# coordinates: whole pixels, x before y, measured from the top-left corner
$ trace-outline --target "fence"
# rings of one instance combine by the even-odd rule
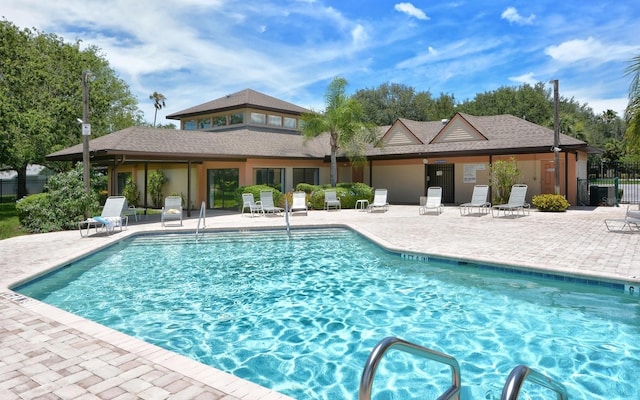
[[[13,178],[9,179],[0,179],[0,202],[14,202],[17,194],[17,186],[18,188],[17,178]],[[48,177],[44,176],[27,176],[26,180],[27,190],[29,194],[41,193],[44,189],[44,185],[46,184]]]
[[[614,162],[606,163],[600,160],[590,161],[588,165],[588,179],[582,179],[578,180],[578,201],[579,205],[585,205],[598,206],[602,205],[613,206],[623,203],[628,204],[636,204],[640,203],[640,162],[632,163],[628,163]]]

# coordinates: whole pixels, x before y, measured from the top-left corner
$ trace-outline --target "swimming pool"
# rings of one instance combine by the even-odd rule
[[[507,375],[517,364],[526,364],[565,383],[572,399],[603,397],[640,398],[636,375],[640,368],[639,301],[605,287],[579,285],[465,265],[419,257],[411,259],[384,250],[348,230],[326,229],[307,231],[279,232],[208,233],[196,245],[192,235],[141,235],[122,242],[14,290],[296,398],[355,399],[362,368],[371,349],[384,337],[396,336],[456,357],[461,365],[463,387],[476,398],[498,398]],[[450,378],[441,366],[419,364],[419,360],[392,353],[384,359],[373,389],[379,398],[429,398],[441,392]]]

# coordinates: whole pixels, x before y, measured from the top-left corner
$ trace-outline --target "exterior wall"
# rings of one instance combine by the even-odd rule
[[[404,204],[418,204],[420,196],[424,195],[424,185],[425,177],[424,166],[422,159],[418,160],[386,160],[374,161],[372,165],[372,182],[371,186],[375,188],[386,188],[388,191],[388,199],[389,203]]]
[[[419,198],[426,193],[426,164],[433,163],[453,164],[455,171],[454,186],[455,204],[459,204],[470,200],[475,184],[489,184],[489,162],[515,158],[522,173],[521,183],[528,184],[527,201],[531,202],[533,196],[542,193],[542,175],[554,158],[553,153],[497,156],[449,157],[434,159],[376,160],[366,164],[362,169],[363,182],[375,188],[388,188],[390,204],[419,204]],[[199,204],[207,199],[207,170],[234,168],[239,170],[239,186],[254,185],[254,168],[280,168],[285,170],[285,193],[293,190],[293,168],[317,168],[319,172],[319,184],[330,184],[330,164],[320,160],[247,159],[246,161],[208,161],[201,163],[193,163],[191,170],[191,206],[197,209]],[[585,179],[587,175],[587,154],[582,152],[577,154],[559,153],[561,169],[561,192],[573,206],[577,204],[577,178]],[[157,169],[162,170],[168,181],[163,190],[165,196],[175,193],[181,194],[187,201],[187,163],[150,163],[147,168],[149,173]],[[144,164],[118,166],[117,172],[131,172],[138,186],[142,198],[144,191]],[[338,182],[351,182],[353,175],[350,163],[338,163]],[[153,206],[149,197],[146,204]]]

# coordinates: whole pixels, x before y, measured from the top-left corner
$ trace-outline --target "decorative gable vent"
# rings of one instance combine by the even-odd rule
[[[391,146],[410,145],[423,144],[412,133],[408,132],[404,126],[400,125],[396,125],[391,128],[385,135],[384,140],[385,145]]]
[[[433,142],[434,143],[456,142],[486,140],[477,130],[465,123],[458,118],[446,123],[442,131],[438,135]]]

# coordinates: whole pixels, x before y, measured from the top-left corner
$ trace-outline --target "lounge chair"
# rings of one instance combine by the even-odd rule
[[[337,194],[335,190],[327,190],[329,191],[325,191],[324,210],[337,209],[341,209],[341,202],[339,197],[337,197]]]
[[[179,221],[181,227],[182,225],[183,212],[182,205],[182,200],[181,196],[167,196],[164,201],[164,205],[162,209],[161,218],[161,226],[166,226],[166,221],[171,220],[175,220]]]
[[[262,208],[264,215],[269,213],[278,215],[283,214],[284,210],[283,208],[275,206],[273,196],[273,191],[260,191],[260,200]]]
[[[255,202],[254,197],[252,193],[243,193],[242,195],[243,205],[241,215],[248,209],[252,217],[256,214],[261,215],[259,214],[264,214],[261,201]]]
[[[632,209],[632,205],[628,205],[623,219],[606,219],[604,221],[608,231],[620,232],[625,231],[625,227],[631,232],[640,232],[640,205],[634,210]]]
[[[471,201],[466,203],[460,204],[459,208],[461,215],[468,215],[472,213],[474,208],[477,208],[479,213],[486,214],[490,211],[491,207],[491,203],[487,201],[489,190],[489,185],[475,185],[472,194]]]
[[[508,202],[509,203],[497,205],[492,207],[492,216],[496,217],[499,216],[502,210],[504,217],[508,214],[515,216],[521,212],[524,215],[529,212],[530,206],[525,200],[527,189],[527,185],[523,184],[514,184],[512,187]]]
[[[79,223],[79,230],[82,237],[87,237],[91,227],[95,228],[97,234],[99,229],[105,229],[108,234],[114,232],[115,228],[119,227],[121,231],[128,226],[128,217],[124,213],[128,208],[126,197],[120,196],[111,196],[106,199],[100,216],[91,217]]]
[[[374,199],[372,203],[367,206],[367,211],[370,212],[377,210],[381,210],[386,212],[388,210],[389,204],[387,201],[387,189],[376,189],[374,193]]]
[[[443,210],[443,205],[441,201],[442,197],[442,187],[434,186],[428,188],[426,201],[425,204],[419,207],[419,214],[421,215],[425,214],[430,211],[435,211],[439,215]]]
[[[306,202],[306,192],[294,192],[293,197],[292,204],[289,211],[292,215],[295,212],[304,212],[305,215],[307,215],[308,209]]]

